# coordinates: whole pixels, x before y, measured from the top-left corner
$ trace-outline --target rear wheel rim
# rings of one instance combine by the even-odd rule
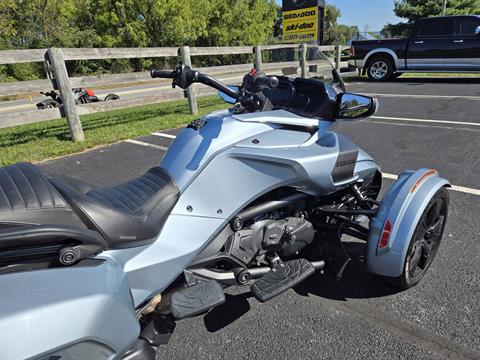
[[[424,276],[435,256],[440,244],[441,239],[443,235],[444,226],[446,218],[447,205],[443,198],[438,197],[434,202],[430,203],[428,208],[423,213],[418,225],[413,239],[413,243],[407,255],[406,266],[406,276],[411,280],[419,279]]]
[[[381,60],[378,60],[371,65],[370,69],[370,73],[373,78],[377,79],[381,79],[385,78],[388,72],[388,65],[385,61]]]

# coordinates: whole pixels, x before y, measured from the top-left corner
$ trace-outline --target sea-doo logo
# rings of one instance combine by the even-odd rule
[[[294,12],[289,12],[284,14],[283,19],[285,21],[297,19],[302,18],[310,17],[314,17],[316,14],[316,10],[306,10],[308,11]]]

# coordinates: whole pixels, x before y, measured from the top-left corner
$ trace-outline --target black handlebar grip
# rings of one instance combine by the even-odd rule
[[[172,78],[172,79],[176,77],[176,72],[174,71],[155,70],[154,71],[153,69],[150,73],[151,77],[154,78]]]
[[[258,75],[254,77],[254,88],[261,90],[267,88],[274,90],[278,87],[279,83],[279,79],[275,76],[270,76]]]

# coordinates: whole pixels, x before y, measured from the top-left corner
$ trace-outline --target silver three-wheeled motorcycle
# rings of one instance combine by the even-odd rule
[[[46,175],[33,164],[20,163],[0,169],[0,359],[155,359],[155,347],[165,342],[176,320],[202,314],[225,302],[224,289],[229,286],[249,286],[256,299],[265,302],[298,284],[317,271],[339,277],[352,260],[362,262],[369,271],[403,290],[416,285],[426,273],[439,247],[447,218],[449,182],[430,169],[404,171],[379,199],[383,173],[373,159],[344,136],[328,130],[335,121],[365,118],[375,112],[378,103],[372,98],[346,93],[341,78],[318,49],[309,48],[307,62],[298,76],[296,67],[281,67],[272,57],[270,77],[255,69],[244,76],[241,86],[227,86],[207,75],[181,65],[172,71],[152,71],[152,77],[173,79],[173,85],[185,89],[195,82],[214,87],[232,107],[212,113],[194,121],[180,132],[159,164],[134,180],[102,189],[71,177]],[[362,255],[351,255],[343,242],[352,237],[362,244]]]

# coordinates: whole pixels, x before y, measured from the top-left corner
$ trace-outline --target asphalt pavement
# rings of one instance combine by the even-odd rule
[[[257,302],[245,288],[229,288],[226,303],[201,317],[179,321],[169,344],[159,348],[158,359],[425,359],[480,359],[480,195],[480,92],[480,79],[420,79],[400,78],[397,82],[380,84],[368,83],[349,83],[348,91],[378,95],[380,109],[374,118],[335,124],[335,131],[345,134],[377,160],[386,174],[397,175],[404,170],[422,167],[435,168],[461,190],[450,191],[450,210],[444,238],[438,254],[430,270],[419,286],[403,292],[398,292],[356,266],[351,266],[340,283],[317,273],[299,286],[264,304]],[[135,177],[158,163],[180,128],[164,132],[167,136],[149,135],[130,142],[123,142],[80,154],[42,163],[44,170],[70,175],[99,185],[105,185]],[[387,188],[391,180],[386,179],[384,184]]]

